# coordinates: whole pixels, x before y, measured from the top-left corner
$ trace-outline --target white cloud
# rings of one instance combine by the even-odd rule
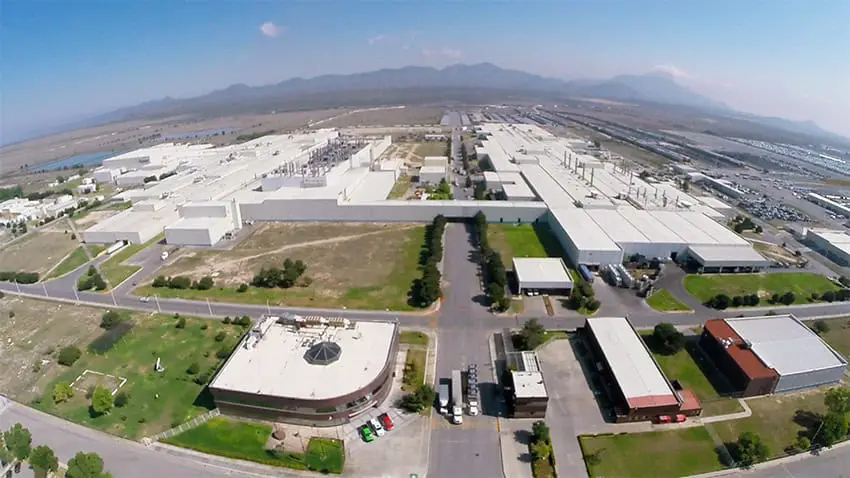
[[[271,22],[267,22],[262,24],[259,28],[262,34],[267,37],[272,38],[278,37],[286,31],[285,27],[279,26]]]
[[[369,45],[374,45],[387,39],[387,37],[383,34],[378,34],[368,39],[367,41]]]
[[[440,48],[432,49],[427,48],[423,49],[421,53],[425,58],[430,58],[458,59],[462,57],[462,51],[458,49],[451,48],[445,47]]]
[[[675,78],[684,79],[689,79],[694,78],[690,74],[679,68],[674,65],[657,65],[652,68],[652,71],[669,75]]]

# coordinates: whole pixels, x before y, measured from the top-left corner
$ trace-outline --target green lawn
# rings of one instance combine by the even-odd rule
[[[128,245],[118,252],[112,255],[109,259],[102,263],[100,267],[109,285],[114,288],[126,280],[133,274],[142,268],[139,266],[121,264],[148,247],[162,240],[165,236],[161,234],[143,244],[132,244]]]
[[[305,459],[308,469],[324,473],[326,472],[339,474],[343,471],[345,457],[344,444],[341,440],[314,437],[310,439],[305,454]]]
[[[497,224],[489,224],[487,234],[490,245],[501,253],[503,261],[507,267],[511,267],[512,259],[516,257],[565,257],[559,242],[547,225],[539,224],[523,224],[519,225]]]
[[[183,290],[143,286],[134,290],[134,294],[141,296],[150,296],[157,295],[162,298],[181,298],[193,300],[209,300],[215,302],[282,305],[304,307],[343,308],[370,310],[382,310],[387,309],[401,311],[418,310],[415,306],[408,303],[410,290],[414,280],[421,277],[419,261],[424,239],[424,227],[415,227],[405,232],[406,238],[400,250],[396,252],[392,261],[385,265],[392,270],[386,275],[380,274],[380,282],[366,286],[343,289],[344,293],[340,296],[323,295],[319,293],[322,284],[317,279],[309,288],[295,287],[287,289],[250,287],[246,292],[240,293],[233,287],[215,287],[209,290]],[[308,263],[308,276],[314,270],[324,267]],[[327,261],[335,261],[335,257],[328,257]]]
[[[48,278],[54,278],[62,276],[71,272],[89,261],[83,245],[81,245],[69,255],[51,272]]]
[[[428,335],[423,332],[419,331],[402,331],[400,334],[400,343],[405,344],[416,346],[422,346],[424,347],[428,345],[429,339]]]
[[[572,333],[565,330],[547,330],[544,335],[544,339],[543,344],[544,344],[552,340],[570,339]]]
[[[425,371],[427,359],[427,351],[422,349],[410,349],[407,351],[403,377],[403,382],[402,389],[406,392],[412,392],[424,383]]]
[[[844,318],[842,319],[832,319],[823,321],[829,325],[829,331],[820,336],[837,351],[846,358],[850,356],[850,319]],[[813,322],[807,322],[810,327]]]
[[[803,272],[791,273],[747,274],[715,274],[689,275],[685,277],[684,282],[685,289],[702,303],[723,292],[731,297],[741,295],[758,294],[762,299],[761,305],[768,305],[766,299],[775,293],[780,295],[790,291],[795,294],[795,304],[802,304],[809,303],[810,296],[814,292],[820,294],[824,292],[838,290],[837,286],[822,275]]]
[[[73,366],[69,367],[45,389],[43,397],[35,406],[44,411],[81,424],[127,438],[136,439],[163,431],[186,421],[212,408],[211,397],[201,392],[204,388],[193,381],[196,375],[187,374],[190,364],[197,362],[201,368],[198,375],[206,373],[210,378],[220,364],[215,352],[224,345],[233,346],[242,333],[242,328],[213,321],[188,318],[184,329],[175,328],[177,321],[173,316],[137,314],[130,319],[134,327],[108,351],[102,354],[92,353],[82,344],[83,355]],[[72,383],[85,369],[127,379],[120,391],[130,395],[128,404],[105,415],[92,415],[89,410],[90,400],[85,398],[86,383],[75,385],[81,388],[68,402],[53,404],[52,392],[56,382]],[[226,330],[229,336],[223,343],[215,342],[214,336],[221,330]],[[156,358],[160,358],[165,371],[160,373],[154,371]],[[112,388],[114,381],[103,384]]]
[[[307,465],[302,455],[295,453],[285,453],[266,451],[265,446],[273,430],[270,425],[237,421],[220,417],[216,417],[199,426],[162,441],[169,444],[191,449],[205,453],[266,464],[302,470],[307,470]]]
[[[679,477],[719,470],[724,468],[715,449],[715,445],[707,430],[702,427],[646,433],[592,436],[580,436],[579,440],[585,458],[598,453],[598,464],[587,464],[591,477],[613,477],[648,478]]]
[[[757,433],[768,446],[770,456],[777,456],[783,454],[785,449],[793,444],[800,433],[807,434],[811,439],[821,420],[815,415],[824,412],[823,391],[817,391],[770,396],[746,401],[752,411],[752,416],[744,419],[709,424],[725,443],[734,443],[742,432],[749,431]]]
[[[669,380],[678,380],[684,388],[693,392],[701,402],[703,406],[703,416],[719,415],[744,411],[738,401],[730,398],[721,397],[720,393],[728,393],[732,391],[731,387],[725,379],[716,370],[713,365],[699,350],[696,337],[689,337],[686,347],[673,355],[666,355],[653,352],[654,357]],[[642,337],[651,350],[655,349],[651,332],[643,332]]]
[[[646,303],[655,310],[665,312],[692,311],[692,309],[677,299],[668,291],[664,289],[661,289],[651,295],[650,297],[646,299]]]

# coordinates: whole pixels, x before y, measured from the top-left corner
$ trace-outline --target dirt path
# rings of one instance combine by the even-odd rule
[[[303,247],[323,245],[348,241],[368,236],[382,234],[388,232],[413,229],[419,225],[404,225],[406,226],[395,227],[353,235],[341,236],[330,238],[285,245],[273,250],[265,251],[261,253],[232,259],[224,260],[217,263],[217,268],[222,269],[226,269],[232,266],[236,267],[240,263],[268,255],[276,254],[290,250]]]

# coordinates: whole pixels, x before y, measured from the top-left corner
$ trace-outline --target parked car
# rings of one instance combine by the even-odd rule
[[[387,431],[391,431],[394,427],[394,424],[392,420],[387,413],[383,413],[385,414],[382,414],[378,417],[380,422]]]
[[[386,431],[383,427],[378,420],[373,418],[368,421],[367,423],[376,436],[381,437],[385,435]]]
[[[364,442],[372,442],[375,438],[370,427],[364,424],[358,428],[359,433]]]

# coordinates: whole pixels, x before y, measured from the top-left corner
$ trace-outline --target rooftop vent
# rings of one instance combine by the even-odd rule
[[[315,365],[328,365],[339,360],[341,353],[341,347],[336,343],[327,341],[323,341],[312,346],[305,354],[305,360],[309,363]]]

